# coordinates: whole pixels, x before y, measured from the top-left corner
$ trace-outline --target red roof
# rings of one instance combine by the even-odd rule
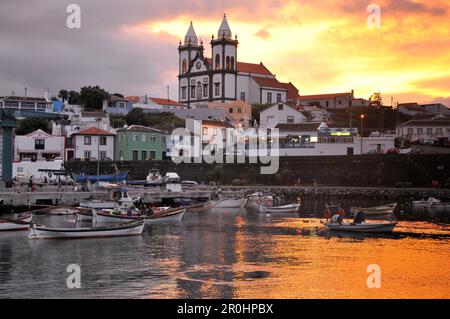
[[[92,127],[76,133],[72,134],[75,135],[99,135],[110,136],[114,136],[115,134],[108,131],[93,127]]]
[[[140,97],[138,96],[128,96],[125,98],[133,103],[139,103],[140,99]]]
[[[274,76],[273,75],[262,63],[258,64],[243,62],[237,62],[237,71],[239,72],[257,74],[263,75]],[[207,57],[207,61],[212,67],[212,59],[208,58]]]
[[[286,87],[276,79],[274,78],[256,77],[252,77],[253,80],[260,86],[266,88],[274,88],[286,90]]]
[[[287,100],[296,100],[300,98],[299,91],[291,82],[287,83],[281,83],[282,86],[287,89]]]
[[[327,94],[309,95],[304,95],[299,97],[300,100],[305,100],[322,99],[330,99],[338,97],[346,97],[351,96],[351,93],[333,93],[331,94]]]
[[[155,103],[161,105],[165,105],[180,106],[185,106],[184,104],[177,102],[173,100],[161,98],[156,98],[150,97],[149,99],[153,101]]]

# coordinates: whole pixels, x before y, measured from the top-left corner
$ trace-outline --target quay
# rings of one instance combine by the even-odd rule
[[[210,200],[218,196],[225,198],[230,197],[242,197],[258,191],[264,191],[282,197],[327,198],[345,198],[349,197],[356,198],[368,198],[404,200],[427,198],[431,196],[442,199],[450,199],[450,189],[416,188],[391,188],[369,187],[338,187],[316,186],[260,186],[256,185],[250,186],[216,186],[200,185],[194,188],[190,187],[180,192],[174,192],[159,188],[148,188],[127,186],[128,192],[133,197],[139,196],[143,201],[159,203],[166,199],[195,199]],[[89,192],[83,191],[75,191],[74,187],[68,186],[59,187],[53,186],[44,186],[38,191],[31,192],[26,188],[20,188],[16,191],[0,187],[0,198],[5,206],[72,205],[87,200],[112,200],[112,190],[97,190]]]

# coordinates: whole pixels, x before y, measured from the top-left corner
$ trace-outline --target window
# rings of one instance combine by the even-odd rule
[[[202,96],[202,86],[201,82],[198,82],[197,85],[197,97],[199,100]]]
[[[226,58],[226,69],[229,70],[230,68],[230,58],[228,55]]]
[[[137,134],[133,134],[133,138],[132,139],[133,141],[137,141],[138,139],[138,135]]]
[[[99,139],[99,144],[102,145],[107,145],[107,137],[105,136],[100,136]]]
[[[272,93],[268,92],[267,95],[267,102],[268,104],[272,104]]]
[[[216,83],[214,84],[215,88],[215,96],[219,96],[220,94],[220,83]]]
[[[156,136],[155,135],[151,135],[150,138],[150,142],[156,142]]]
[[[138,152],[137,150],[133,150],[132,153],[132,159],[133,161],[137,161],[138,159]]]
[[[294,116],[287,116],[287,124],[293,124],[294,122]]]
[[[407,128],[407,134],[413,134],[413,128]]]
[[[325,105],[328,109],[329,105],[329,101],[326,101],[325,104]]]
[[[277,93],[277,102],[281,102],[281,93]]]
[[[84,151],[84,158],[88,158],[87,159],[91,158],[91,151],[86,151],[88,150]]]
[[[245,92],[241,92],[240,94],[240,98],[243,102],[244,101],[246,100],[246,96]]]
[[[233,108],[229,108],[229,113],[232,114],[233,112]]]
[[[215,67],[216,71],[218,69],[220,69],[220,55],[218,54],[216,54],[215,59]]]
[[[185,74],[187,71],[187,63],[186,59],[183,59],[182,64],[182,74]]]
[[[203,127],[202,130],[202,135],[207,135],[208,133],[208,128],[207,127]]]
[[[123,102],[119,102],[119,108],[123,108],[121,109],[125,108],[125,103]]]
[[[237,109],[238,113],[242,113],[242,109],[240,107]]]
[[[142,134],[141,137],[141,142],[146,142],[147,136],[146,134]]]
[[[181,95],[182,99],[186,99],[186,87],[182,87],[181,90]]]
[[[105,159],[107,156],[107,152],[105,151],[100,151],[100,159]]]
[[[438,134],[442,134],[442,128],[436,128],[436,129],[435,133]]]
[[[231,69],[234,70],[235,68],[235,61],[234,57],[231,57]]]
[[[342,103],[341,99],[340,101],[339,99],[338,104],[341,105]]]
[[[45,149],[45,139],[36,139],[35,142],[35,148],[36,150],[40,150]]]
[[[213,131],[213,136],[217,136],[218,130],[217,132],[217,128],[214,128]]]
[[[281,110],[282,112],[283,108],[283,104],[278,104],[278,110]]]
[[[156,152],[154,151],[150,151],[150,158],[151,160],[155,160],[156,158]]]
[[[423,134],[423,128],[417,128],[417,134],[419,135]]]
[[[142,150],[141,153],[141,159],[143,160],[147,160],[147,151],[146,150]]]
[[[433,128],[427,128],[427,134],[431,135],[432,133],[433,135]]]
[[[208,91],[208,84],[204,84],[203,87],[203,97],[207,97],[209,96]]]
[[[84,136],[84,145],[91,145],[91,136]]]
[[[222,129],[222,138],[225,142],[226,138],[226,129]]]
[[[119,150],[119,159],[122,160],[124,159],[124,152],[121,148],[121,150]]]
[[[195,92],[195,86],[191,86],[191,98],[195,98],[195,94],[196,90]]]

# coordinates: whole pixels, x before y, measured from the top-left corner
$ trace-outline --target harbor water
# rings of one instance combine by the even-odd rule
[[[216,209],[203,213],[187,213],[180,224],[157,225],[145,228],[143,236],[68,240],[31,240],[27,238],[28,232],[0,232],[0,298],[450,298],[450,224],[446,217],[449,212],[408,211],[406,205],[394,233],[389,235],[335,233],[326,230],[320,218],[325,203],[315,200],[302,202],[302,211],[299,216],[291,215],[270,216],[240,209]],[[74,216],[35,216],[35,221],[52,225],[73,227]],[[81,288],[68,289],[67,278],[72,274],[66,271],[70,264],[79,265],[81,272]],[[368,288],[368,265],[379,265],[381,288]],[[358,205],[386,204],[370,201],[358,201]],[[344,207],[354,203],[343,202]]]

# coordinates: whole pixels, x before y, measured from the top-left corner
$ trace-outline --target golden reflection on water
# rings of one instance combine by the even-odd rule
[[[450,289],[448,285],[450,281],[450,246],[448,238],[441,240],[422,238],[393,238],[388,236],[374,237],[347,234],[334,236],[323,236],[319,220],[289,219],[274,223],[279,227],[288,227],[294,230],[293,235],[262,235],[260,239],[250,238],[241,246],[236,249],[246,249],[246,245],[253,246],[255,241],[260,241],[260,247],[268,255],[277,260],[275,265],[265,265],[257,268],[270,272],[269,277],[252,281],[235,281],[236,296],[240,298],[450,298]],[[399,226],[400,232],[420,230],[422,233],[426,228],[426,234],[450,234],[448,227],[425,223],[401,222]],[[369,264],[378,264],[381,268],[381,289],[369,289],[366,284],[368,274],[366,270]],[[236,265],[237,270],[241,267]]]

